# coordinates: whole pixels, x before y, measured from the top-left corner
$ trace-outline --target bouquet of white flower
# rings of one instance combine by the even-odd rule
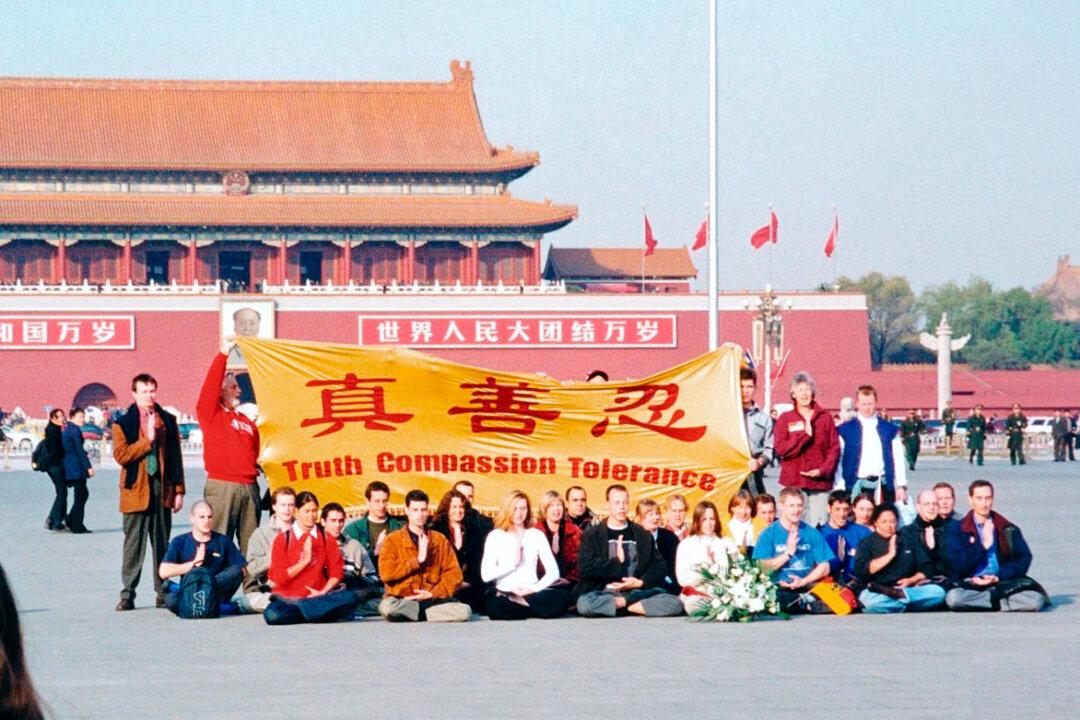
[[[725,622],[730,621],[750,622],[764,615],[775,615],[786,617],[781,611],[777,599],[777,587],[772,581],[769,572],[736,551],[730,555],[727,571],[718,563],[703,563],[697,567],[704,581],[697,589],[708,596],[689,615],[697,620]]]

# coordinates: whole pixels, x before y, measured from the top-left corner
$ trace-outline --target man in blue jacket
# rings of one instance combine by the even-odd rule
[[[907,500],[907,481],[904,461],[904,448],[896,426],[878,414],[876,389],[868,384],[858,387],[856,398],[857,415],[837,427],[841,445],[840,469],[834,485],[834,490],[846,490],[852,499],[864,492],[870,493],[878,504],[884,503],[903,502]]]
[[[85,507],[88,497],[87,480],[95,474],[85,450],[82,430],[85,414],[81,407],[73,407],[68,416],[68,421],[62,431],[63,457],[62,461],[66,484],[74,490],[73,504],[65,520],[70,532],[74,534],[83,534],[92,532],[84,526]]]
[[[1039,611],[1050,602],[1044,589],[1027,575],[1032,559],[1032,554],[1019,528],[993,510],[994,486],[986,480],[976,480],[969,486],[969,499],[972,509],[960,522],[949,523],[947,527],[946,552],[957,586],[948,592],[945,603],[954,611]]]

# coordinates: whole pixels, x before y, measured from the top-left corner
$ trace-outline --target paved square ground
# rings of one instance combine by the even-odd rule
[[[148,563],[134,613],[117,613],[122,533],[117,508],[117,469],[106,467],[92,480],[87,522],[93,535],[53,534],[41,528],[53,494],[47,476],[22,469],[0,475],[0,558],[15,588],[34,682],[56,718],[562,718],[591,717],[620,718],[736,717],[755,718],[1074,718],[1080,716],[1080,614],[1076,601],[1080,578],[1076,508],[1080,506],[1080,464],[1038,462],[1016,469],[997,459],[981,469],[953,460],[927,458],[911,478],[916,489],[944,479],[960,487],[981,476],[998,484],[998,509],[1022,527],[1036,555],[1032,573],[1054,597],[1055,609],[1036,615],[956,615],[816,617],[741,625],[704,625],[684,619],[557,620],[499,624],[487,620],[455,625],[409,625],[370,620],[327,626],[267,627],[257,615],[201,622],[183,621],[154,608]],[[189,469],[191,497],[201,496],[203,471]],[[177,518],[174,534],[187,530],[186,508]]]

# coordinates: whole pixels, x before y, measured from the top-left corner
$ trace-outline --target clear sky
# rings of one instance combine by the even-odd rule
[[[771,262],[774,286],[808,288],[831,278],[822,250],[836,204],[842,227],[835,271],[850,275],[872,270],[907,275],[917,288],[981,274],[997,285],[1036,285],[1052,273],[1058,254],[1080,257],[1080,3],[1023,2],[785,3],[719,2],[720,241],[722,285],[730,289],[762,286],[769,276],[767,250],[752,252],[747,237],[775,207],[781,227]],[[448,80],[451,58],[472,60],[481,112],[491,142],[541,152],[542,164],[510,187],[517,196],[578,204],[580,218],[547,238],[554,246],[641,245],[643,203],[662,246],[688,244],[704,216],[707,193],[708,6],[706,0],[669,2],[467,2],[60,2],[0,1],[0,75],[333,80]],[[704,277],[704,252],[695,258]]]

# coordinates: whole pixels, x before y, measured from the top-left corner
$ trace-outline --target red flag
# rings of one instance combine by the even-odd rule
[[[653,254],[657,245],[657,242],[655,238],[649,221],[647,215],[643,213],[644,218],[645,244],[646,248],[644,254],[646,256]]]
[[[839,228],[838,223],[838,215],[837,216],[834,211],[834,225],[830,231],[824,250],[826,257],[831,258],[834,252],[835,251]]]
[[[706,247],[707,241],[707,228],[708,218],[702,222],[702,223],[695,236],[695,241],[691,249],[693,251]]]
[[[754,231],[750,239],[751,244],[754,249],[759,249],[769,242],[776,243],[778,240],[778,219],[774,212],[770,211],[770,223]]]

